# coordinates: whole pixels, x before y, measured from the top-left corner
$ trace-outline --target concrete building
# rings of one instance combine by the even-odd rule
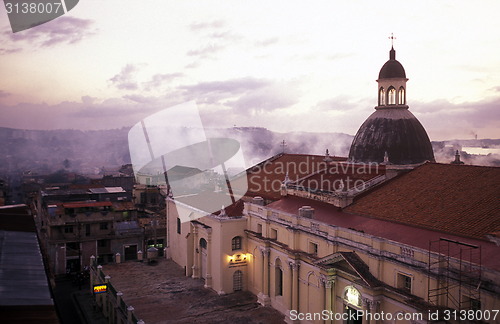
[[[144,251],[143,242],[144,238],[143,229],[138,225],[136,210],[131,202],[89,201],[81,202],[64,202],[50,203],[39,209],[38,218],[41,240],[50,262],[50,269],[54,275],[64,274],[79,271],[88,265],[91,255],[97,256],[100,263],[110,262],[114,261],[118,252],[122,260],[136,260],[138,251]]]
[[[166,219],[165,208],[166,186],[151,186],[140,184],[135,184],[133,191],[133,201],[138,211],[138,220],[140,225],[144,230],[146,246],[146,250],[152,248],[156,248],[159,256],[164,256],[164,252],[166,239]]]
[[[352,144],[348,159],[328,156],[289,154],[279,154],[247,170],[249,190],[243,199],[217,213],[206,214],[196,199],[188,197],[167,198],[167,256],[183,267],[187,276],[205,279],[205,286],[223,294],[243,289],[255,294],[262,305],[270,305],[284,314],[289,323],[426,323],[439,320],[479,319],[489,323],[499,322],[500,318],[494,311],[500,309],[500,263],[497,257],[500,250],[500,202],[498,198],[499,168],[435,163],[429,139],[423,127],[409,111],[406,102],[406,77],[403,67],[395,58],[395,51],[391,49],[389,61],[382,67],[378,80],[376,112],[362,125]],[[182,222],[178,215],[193,215],[192,221]]]

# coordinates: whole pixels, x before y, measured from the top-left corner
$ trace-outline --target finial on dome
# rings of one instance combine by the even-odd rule
[[[392,35],[388,38],[391,39],[391,45],[390,56],[390,60],[395,60],[395,51],[393,45],[394,45],[394,41],[396,38],[393,34],[393,33],[390,34]]]

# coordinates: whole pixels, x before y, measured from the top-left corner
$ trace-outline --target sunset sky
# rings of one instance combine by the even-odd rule
[[[459,138],[500,138],[500,1],[259,1],[165,1],[81,0],[75,8],[63,16],[43,25],[13,34],[4,7],[0,8],[0,127],[32,129],[103,129],[129,127],[151,114],[175,104],[196,100],[206,127],[258,126],[277,131],[343,132],[354,135],[361,124],[374,110],[377,91],[376,80],[381,66],[388,60],[391,43],[388,37],[394,32],[396,57],[404,65],[408,79],[407,97],[410,108],[427,130],[431,140]]]

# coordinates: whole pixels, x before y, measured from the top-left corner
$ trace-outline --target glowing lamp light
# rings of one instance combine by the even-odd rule
[[[107,284],[98,284],[93,286],[93,290],[94,294],[99,294],[107,292]]]
[[[361,297],[359,292],[356,288],[352,287],[348,287],[345,293],[344,297],[347,302],[352,305],[359,306],[360,306],[360,297]]]
[[[227,258],[227,259],[230,264],[237,263],[245,263],[250,260],[250,254],[244,254],[239,253],[239,254],[232,255],[228,255]]]

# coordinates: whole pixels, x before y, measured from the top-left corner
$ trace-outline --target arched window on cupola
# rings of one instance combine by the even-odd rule
[[[400,105],[404,105],[405,103],[405,90],[403,86],[402,85],[399,89],[398,94],[398,104]]]
[[[378,100],[379,102],[379,106],[384,106],[385,104],[385,92],[383,87],[382,86],[379,90],[379,96]]]
[[[388,105],[395,105],[396,103],[396,89],[394,87],[390,87],[388,91]]]

